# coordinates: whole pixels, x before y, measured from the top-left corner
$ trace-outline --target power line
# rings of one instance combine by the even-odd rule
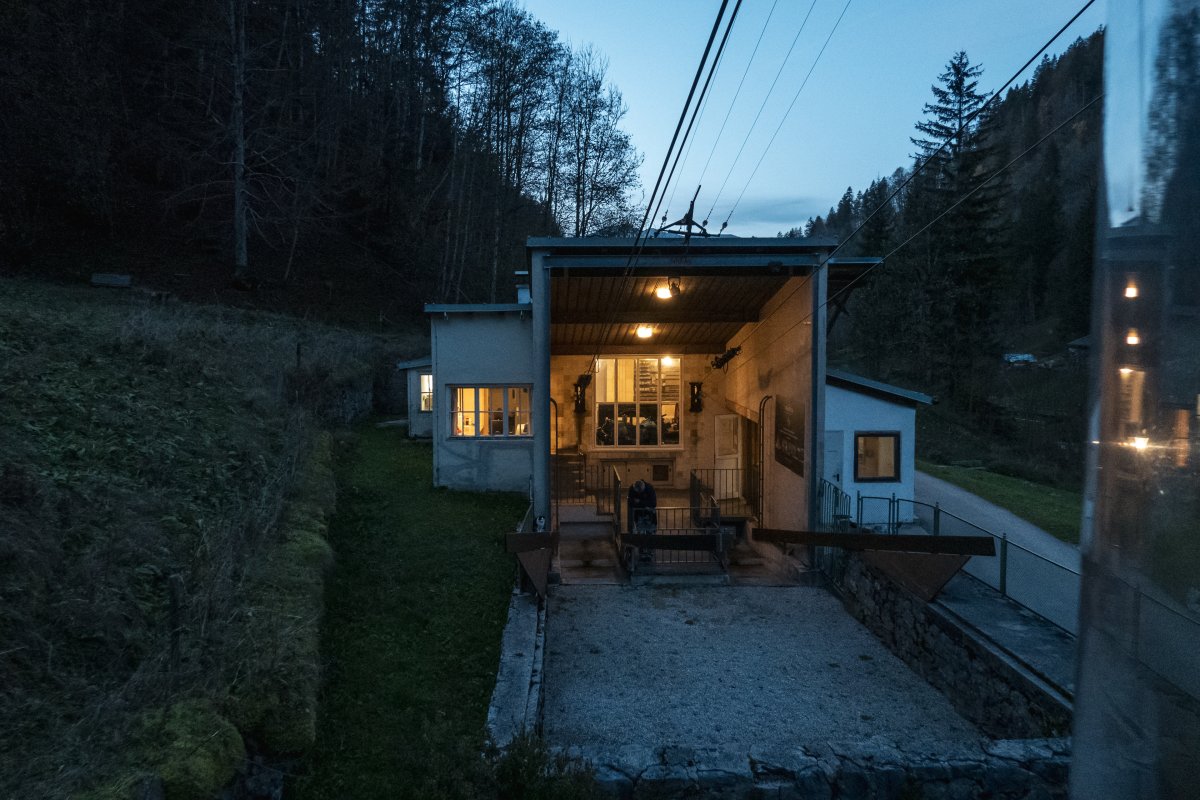
[[[646,224],[655,206],[655,197],[661,198],[659,191],[661,186],[665,192],[665,187],[662,182],[688,112],[690,108],[714,42],[718,34],[729,0],[722,1],[691,85],[657,179],[635,238],[634,245],[618,283],[618,293],[629,279],[645,244]],[[601,338],[602,344],[606,344],[611,337],[619,304],[615,303]],[[597,354],[589,368],[590,373],[595,366]],[[705,91],[708,85],[706,81]]]
[[[702,183],[716,151],[726,126],[732,113],[749,72],[779,1],[775,0],[764,22],[760,33],[737,86],[706,161],[701,171],[698,183]]]
[[[711,219],[711,215],[749,140],[750,135],[762,114],[783,72],[800,37],[804,30],[816,4],[817,0],[813,0],[798,31],[793,39],[785,56],[756,114],[720,187],[709,211],[705,216]]]
[[[867,269],[829,297],[812,311],[780,333],[775,341],[801,325],[811,320],[817,311],[827,307],[831,303],[884,264],[899,251],[925,232],[996,178],[1005,172],[1060,130],[1102,99],[1103,93],[1095,97],[1057,125],[1038,140],[1008,162],[999,168],[893,249],[877,263]],[[797,290],[804,287],[819,270],[815,270]]]
[[[635,249],[643,237],[643,232],[654,205],[657,196],[681,130],[694,96],[714,41],[720,28],[721,22],[728,4],[728,0],[722,0],[718,13],[681,113],[649,201],[635,240]],[[632,253],[627,264],[627,270],[631,268],[635,260]]]
[[[848,0],[845,5],[797,91],[762,153],[742,190],[723,223],[722,228],[726,227],[733,214],[786,121],[836,31],[845,15],[852,1]]]
[[[973,114],[969,115],[960,128],[945,141],[937,151],[914,169],[913,174],[909,175],[880,205],[841,242],[836,245],[826,258],[826,263],[852,239],[879,211],[888,206],[904,187],[913,180],[918,173],[968,125],[1011,84],[1067,30],[1090,6],[1094,4],[1095,0],[1087,0],[1081,8],[1036,52],[998,89]],[[1078,111],[1031,147],[1003,168],[1005,169],[1043,141],[1072,119],[1076,117],[1088,107],[1096,102],[1096,98]],[[890,257],[898,251],[895,249],[879,263],[869,269],[833,296],[828,298],[822,307],[827,306],[829,302],[841,294],[879,266],[886,262],[886,258]],[[800,290],[825,267],[825,263],[816,268],[804,282],[790,293],[784,302]],[[788,332],[800,324],[811,319],[814,311],[789,328]],[[947,213],[967,198],[963,197],[944,213]],[[761,320],[754,327],[751,332],[763,324]],[[989,182],[996,175],[988,177]]]
[[[701,98],[706,98],[709,87],[719,65],[727,42],[741,5],[742,0],[737,1],[730,17],[716,55],[713,60],[701,92]],[[688,140],[699,112],[703,106],[703,102],[698,102],[694,109],[686,130],[684,134],[684,141]],[[669,186],[679,162],[682,151],[682,142],[681,149],[676,151],[675,159],[667,179],[667,185]],[[661,196],[658,204],[651,219],[655,218],[661,205]],[[667,187],[664,187],[664,196]]]
[[[1037,141],[994,172],[902,242],[894,248],[877,263],[866,270],[825,301],[824,305],[846,292],[914,240],[920,236],[986,186],[997,177],[1006,171],[1052,136],[1102,99],[1104,95],[1101,93],[1087,103],[1044,135]]]
[[[915,167],[911,174],[895,188],[881,204],[877,207],[841,242],[829,253],[830,258],[847,244],[883,209],[930,163],[985,110],[1039,57],[1090,7],[1094,4],[1095,0],[1088,0],[1060,29],[975,111],[966,118],[960,127],[923,161]]]

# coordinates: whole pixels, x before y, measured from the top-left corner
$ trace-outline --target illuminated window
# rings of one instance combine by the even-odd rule
[[[453,387],[451,393],[451,435],[455,437],[487,437],[492,438],[527,437],[531,435],[530,420],[530,389],[526,387],[496,386],[480,386],[476,387]]]
[[[681,366],[678,357],[654,357],[598,358],[595,385],[596,432],[594,441],[597,447],[647,447],[678,446],[680,439]]]
[[[419,412],[433,412],[433,378],[431,374],[420,374],[420,401]]]
[[[869,432],[855,434],[855,480],[860,482],[883,481],[900,481],[900,436],[898,432]]]

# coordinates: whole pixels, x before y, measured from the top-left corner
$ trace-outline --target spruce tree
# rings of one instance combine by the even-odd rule
[[[995,184],[981,185],[996,166],[989,142],[991,117],[982,112],[986,96],[977,89],[982,67],[972,64],[964,51],[957,52],[932,88],[934,101],[923,106],[926,117],[915,125],[921,136],[913,138],[918,164],[927,163],[919,178],[912,183],[905,207],[906,228],[915,231],[946,212],[914,245],[908,257],[917,261],[915,272],[922,279],[927,306],[923,352],[933,384],[969,410],[977,409],[983,388],[979,378],[996,354],[994,312],[1002,243],[1000,212],[1001,188]]]

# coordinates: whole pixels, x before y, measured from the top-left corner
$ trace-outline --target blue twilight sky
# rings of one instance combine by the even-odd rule
[[[1083,0],[893,0],[773,0],[744,0],[705,108],[694,129],[692,147],[667,192],[669,221],[681,218],[698,183],[703,185],[696,206],[697,219],[709,218],[714,233],[732,210],[728,234],[772,236],[827,211],[850,185],[857,191],[901,166],[910,166],[913,147],[909,140],[936,78],[954,52],[961,49],[985,69],[978,88],[990,94],[1085,4]],[[576,49],[590,44],[609,59],[609,79],[623,94],[629,109],[623,126],[645,157],[641,173],[644,197],[649,198],[721,0],[517,0]],[[1054,55],[1103,24],[1104,2],[1095,3],[1050,49]],[[778,72],[778,81],[756,124],[752,124]],[[732,111],[718,141],[718,134],[732,102]],[[828,47],[812,67],[831,31]],[[756,56],[749,60],[761,33]]]

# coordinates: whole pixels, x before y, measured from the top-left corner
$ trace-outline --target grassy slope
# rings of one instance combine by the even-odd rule
[[[1081,494],[979,469],[939,465],[919,460],[917,466],[921,471],[967,490],[993,503],[1006,509],[1066,542],[1078,545],[1082,500]]]
[[[262,642],[245,642],[238,624],[245,610],[243,565],[254,562],[290,482],[293,461],[309,435],[312,401],[341,381],[371,379],[364,338],[281,317],[182,304],[151,304],[135,293],[57,287],[28,281],[0,280],[0,685],[0,795],[61,797],[111,775],[126,755],[140,715],[190,697],[219,697],[246,659],[257,658]],[[178,627],[171,624],[170,582],[172,574],[183,578]],[[296,367],[296,341],[305,343],[303,370]],[[170,630],[179,630],[177,654],[172,658]]]
[[[363,427],[354,449],[339,459],[339,509],[329,533],[338,561],[328,586],[323,648],[328,667],[317,746],[298,788],[303,799],[470,796],[471,771],[482,746],[482,734],[514,572],[512,559],[504,552],[502,537],[524,514],[526,502],[521,496],[451,492],[431,488],[430,447],[406,440],[396,428]]]

